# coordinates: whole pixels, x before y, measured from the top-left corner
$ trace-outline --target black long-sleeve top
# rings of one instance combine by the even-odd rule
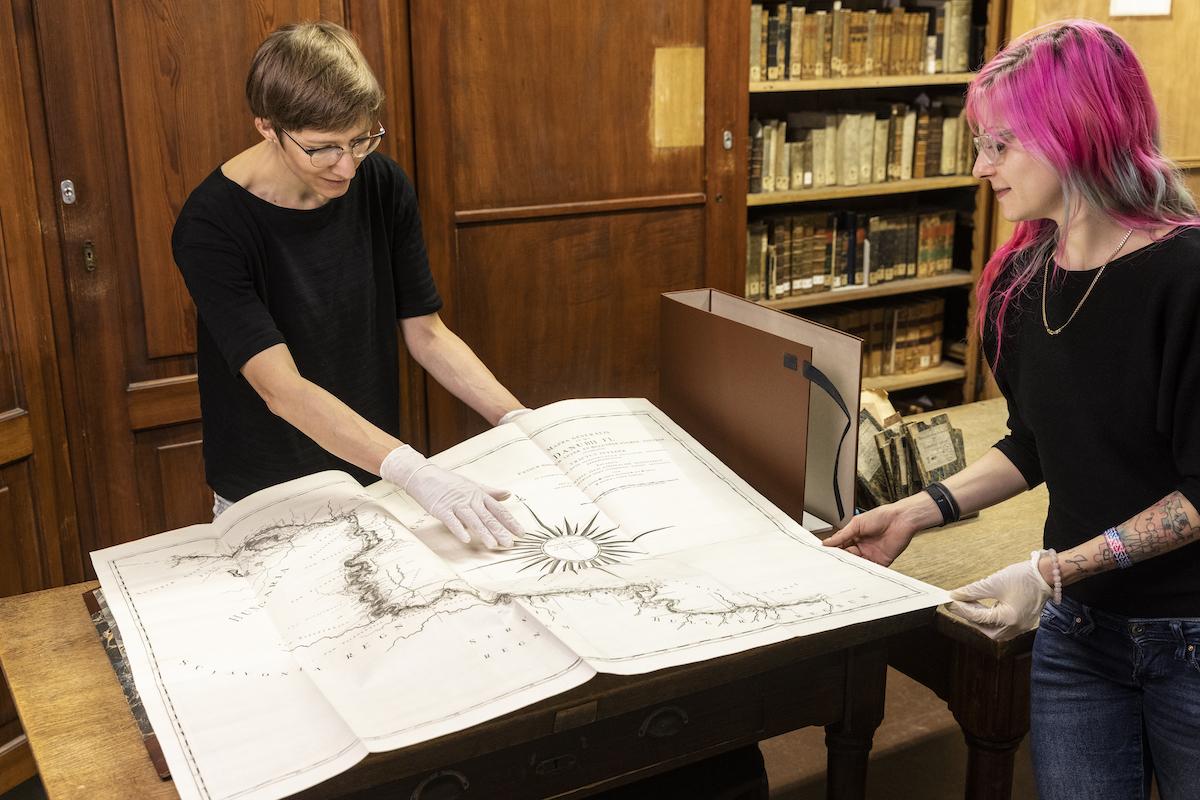
[[[1172,236],[1110,262],[1074,320],[1057,336],[1048,335],[1042,320],[1043,275],[1040,271],[1010,307],[998,362],[994,327],[984,332],[986,354],[994,362],[997,384],[1008,402],[1010,434],[995,445],[1033,486],[1045,480],[1050,499],[1043,544],[1063,552],[1131,518],[1176,490],[1200,510],[1200,229],[1186,229]],[[1099,573],[1065,588],[1064,594],[1088,605],[1120,614],[1138,617],[1200,617],[1200,544],[1192,544],[1136,563],[1132,568]],[[1093,270],[1052,272],[1047,297],[1047,318],[1052,329],[1066,322],[1097,273]]]

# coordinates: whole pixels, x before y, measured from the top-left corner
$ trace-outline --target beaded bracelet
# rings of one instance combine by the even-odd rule
[[[1103,533],[1106,539],[1116,561],[1118,568],[1125,569],[1133,566],[1133,563],[1127,552],[1119,533],[1115,527],[1111,527]]]
[[[1057,553],[1054,548],[1043,551],[1050,556],[1052,563],[1052,599],[1055,605],[1061,604],[1062,600],[1062,580],[1060,567]]]

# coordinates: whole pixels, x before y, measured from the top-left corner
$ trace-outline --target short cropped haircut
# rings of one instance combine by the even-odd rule
[[[374,124],[385,97],[380,86],[351,34],[341,27],[326,20],[285,25],[272,32],[259,47],[253,58],[246,83],[246,95],[253,116],[268,120],[275,129],[340,131],[362,123]]]

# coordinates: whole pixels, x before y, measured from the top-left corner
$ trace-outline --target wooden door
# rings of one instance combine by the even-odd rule
[[[11,4],[0,2],[0,140],[5,144],[0,149],[0,208],[0,595],[23,593],[82,579],[82,566],[66,448],[67,437],[54,343],[50,296],[43,253],[36,193],[35,151],[23,96],[23,81],[37,81],[19,55],[18,32]],[[21,733],[11,698],[0,679],[0,794],[7,789],[6,780],[24,778],[28,770],[27,749],[18,766],[19,753],[4,746]]]
[[[53,186],[69,178],[77,189],[75,203],[56,202],[63,293],[70,303],[68,340],[79,390],[78,425],[87,435],[72,454],[79,471],[85,470],[94,522],[83,534],[85,551],[211,518],[211,493],[204,481],[195,364],[195,311],[170,254],[170,236],[175,217],[191,189],[222,162],[257,140],[243,92],[250,57],[267,32],[291,20],[325,18],[360,30],[360,37],[388,95],[389,152],[403,164],[411,162],[407,118],[408,73],[406,4],[324,0],[266,0],[256,3],[213,3],[206,0],[117,0],[79,3],[74,0],[38,0],[30,5],[39,53]]]
[[[738,100],[738,81],[744,81],[738,34],[745,21],[744,5],[713,0],[562,2],[551,0],[414,0],[411,14],[418,187],[428,247],[447,322],[520,399],[531,407],[573,396],[656,396],[658,303],[662,291],[710,285],[737,292],[736,244],[744,234],[744,219],[733,210],[733,191],[744,191],[746,109]],[[429,391],[430,448],[438,451],[485,427],[483,421],[437,386]],[[733,137],[727,150],[722,140],[726,129]]]

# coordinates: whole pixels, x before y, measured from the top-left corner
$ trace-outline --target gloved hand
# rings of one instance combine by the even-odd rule
[[[1052,594],[1052,589],[1043,578],[1038,566],[1044,551],[1032,551],[1030,560],[1008,566],[980,580],[952,591],[949,596],[954,600],[950,607],[957,614],[984,627],[985,632],[993,639],[1006,640],[1037,626],[1042,608]],[[986,598],[996,599],[996,603],[989,608],[977,601]]]
[[[503,415],[496,423],[497,426],[505,424],[513,421],[518,417],[533,410],[526,407],[521,407],[510,411]]]
[[[522,534],[522,528],[513,515],[498,502],[511,496],[508,491],[479,484],[434,464],[408,445],[403,445],[391,451],[381,464],[380,473],[382,477],[400,487],[423,508],[439,520],[463,543],[469,543],[473,535],[489,548],[512,546],[514,537]]]

